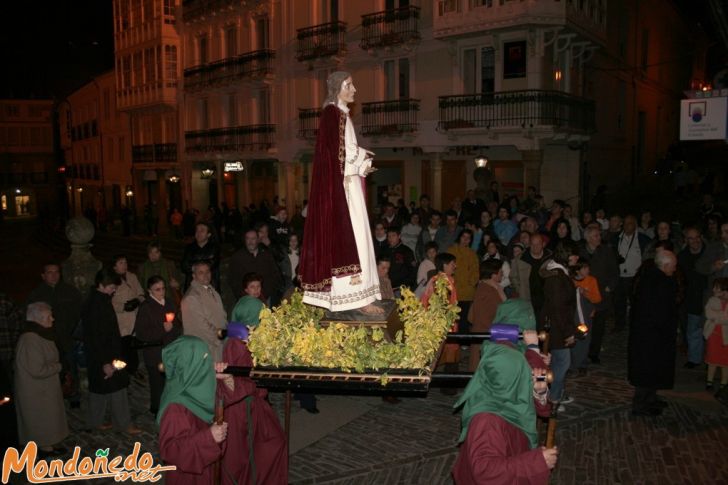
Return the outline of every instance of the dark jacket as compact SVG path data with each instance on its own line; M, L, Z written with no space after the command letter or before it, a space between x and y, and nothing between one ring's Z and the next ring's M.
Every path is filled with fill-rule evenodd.
M122 360L122 342L115 312L111 300L111 296L92 288L81 312L81 320L83 328L84 346L87 362L87 371L89 387L89 391L98 394L107 394L121 390L129 386L129 378L127 373L124 369L115 371L110 378L106 379L103 369L104 364L111 364L114 359Z
M589 262L591 275L596 278L599 286L599 290L602 296L602 302L596 305L597 311L608 309L611 303L610 292L605 291L608 287L612 293L615 291L619 282L619 267L616 253L614 249L608 245L603 243L598 246L592 253L584 240L580 246L580 257Z
M161 352L162 348L170 343L182 334L182 324L179 318L178 310L175 305L173 299L165 298L165 304L162 305L151 297L147 297L145 301L140 304L136 317L135 326L135 334L138 339L147 343L159 343L159 345L148 347L144 347L142 350L144 361L146 365L156 367L161 361ZM164 324L167 313L174 313L173 327L168 333L164 329Z
M551 257L551 251L547 249L543 249L543 256L539 259L534 259L529 250L524 252L520 260L532 266L529 275L529 286L531 301L536 315L539 315L543 307L544 301L544 285L543 276L540 270L543 264L547 262Z
M263 296L266 298L271 298L275 299L278 293L284 286L283 281L279 267L271 251L263 248L257 250L257 254L253 255L245 246L234 253L229 264L228 282L236 300L241 296L243 290L242 285L242 279L244 275L250 272L255 272L260 274L263 278L262 284Z
M575 334L576 290L569 276L559 268L547 269L548 264L544 264L539 271L544 282L544 303L542 308L540 321L542 325L547 322L550 324L550 345L552 349L566 349L565 340Z
M389 247L384 250L381 255L389 258L391 263L389 272L389 276L393 288L398 288L403 285L411 288L415 288L416 271L414 253L410 248L402 243L393 248Z
M705 251L705 245L703 245L699 253L695 254L691 253L690 248L686 247L678 254L678 265L684 275L686 280L685 301L685 309L689 314L698 315L702 315L704 307L704 296L707 285L708 277L700 273L696 270L696 263Z
M185 247L182 262L182 270L185 275L185 284L184 291L188 288L192 280L192 266L198 262L207 262L210 266L212 277L212 283L218 292L220 291L220 276L219 272L220 256L220 248L215 242L209 240L202 248L194 241Z
M79 321L82 303L82 297L80 292L74 287L62 281L60 281L54 288L43 282L33 290L28 298L28 304L36 302L45 302L51 306L54 319L54 332L58 349L64 354L72 351L73 341L73 334L77 326Z
M630 383L635 386L662 389L672 388L674 383L677 328L677 284L674 277L669 277L656 267L651 265L644 272L636 286L632 314L632 321L630 326L628 346L628 374Z

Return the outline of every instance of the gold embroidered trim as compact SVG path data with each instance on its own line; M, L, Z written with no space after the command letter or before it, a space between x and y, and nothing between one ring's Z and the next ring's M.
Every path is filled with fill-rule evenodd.
M332 296L330 292L318 292L304 291L304 296L329 303L333 306L338 306L363 300L380 293L380 289L379 285L373 285L371 287L351 293L342 295L336 295Z
M346 155L345 131L347 115L339 109L339 150L338 157L340 164L340 171L343 176L345 170L344 170Z
M320 291L327 287L331 286L332 282L332 278L327 278L323 280L316 283L308 284L310 283L301 283L301 288L305 291ZM354 273L361 273L361 269L360 265L356 264L350 265L332 269L331 272L334 277L339 277L337 276L341 274Z

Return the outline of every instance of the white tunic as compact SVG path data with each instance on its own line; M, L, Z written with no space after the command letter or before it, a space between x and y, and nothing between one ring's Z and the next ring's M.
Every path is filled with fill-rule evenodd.
M365 172L372 164L365 149L359 147L353 125L348 115L349 110L345 103L339 102L338 107L346 114L345 137L346 159L344 174L344 186L362 274L332 278L331 292L322 292L304 291L303 302L335 311L345 311L363 307L381 298L375 255L363 188Z

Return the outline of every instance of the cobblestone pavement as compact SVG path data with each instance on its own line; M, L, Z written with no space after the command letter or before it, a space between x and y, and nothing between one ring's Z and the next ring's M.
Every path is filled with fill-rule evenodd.
M561 452L559 464L552 476L552 484L728 484L728 461L724 456L728 443L728 409L721 406L704 390L705 370L682 370L683 357L679 357L676 388L661 395L670 403L662 416L655 418L633 418L629 406L632 389L626 381L626 332L607 336L602 365L591 367L587 376L567 380L568 393L575 399L559 417L557 440ZM292 419L292 434L301 433L301 422L320 422L323 429L335 419L336 408L357 403L360 410L340 426L311 437L290 456L290 481L294 484L450 484L450 472L457 453L455 445L459 430L459 417L451 411L457 396L447 396L433 388L426 397L402 398L401 404L393 405L371 397L319 396L321 415L309 415L295 407ZM111 456L130 453L135 441L139 441L143 451L151 451L158 463L156 426L148 408L148 392L145 380L133 379L129 390L131 407L135 422L144 432L136 437L113 431L91 431L85 428L85 401L80 409L67 410L72 434L63 444L69 449L77 445L83 448L82 456L92 456L98 448L110 448ZM283 395L274 392L270 397L274 407L281 415L283 406ZM33 250L23 249L22 257L38 256ZM26 483L22 478L15 476L10 483ZM114 483L95 479L89 484ZM3 269L14 271L17 265Z

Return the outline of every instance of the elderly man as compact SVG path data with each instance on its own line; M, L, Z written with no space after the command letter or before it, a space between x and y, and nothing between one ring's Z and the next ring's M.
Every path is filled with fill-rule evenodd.
M22 445L34 440L39 447L42 456L65 453L65 449L55 446L68 436L69 432L59 377L62 368L52 329L54 319L51 307L45 302L35 302L28 305L25 326L17 344L15 362L15 383L16 407L19 439Z
M258 233L254 230L250 230L245 233L245 246L234 253L229 263L228 282L236 300L240 297L243 291L242 284L242 277L248 273L257 273L263 276L263 297L270 300L271 305L277 304L280 296L279 291L283 286L283 279L279 268L272 253L259 245Z
M69 399L72 409L80 406L78 366L73 353L74 341L73 334L79 322L82 304L82 296L76 288L62 280L60 265L54 261L44 264L41 276L42 282L31 292L26 303L46 302L53 310L55 341L60 354L60 359L63 366L63 372L69 372L72 379L72 391Z
M227 324L227 315L224 309L220 295L211 284L212 274L209 264L200 261L192 266L192 280L189 288L181 302L181 309L184 334L198 337L208 344L214 363L222 360L223 341L218 338L217 334L218 330L226 328Z
M637 285L634 301L633 318L630 326L628 350L628 373L629 381L635 388L632 406L632 414L638 416L656 416L662 413L664 403L657 398L656 389L671 389L674 383L677 327L677 282L673 277L677 264L677 259L672 252L665 250L657 253L654 266L646 268Z

